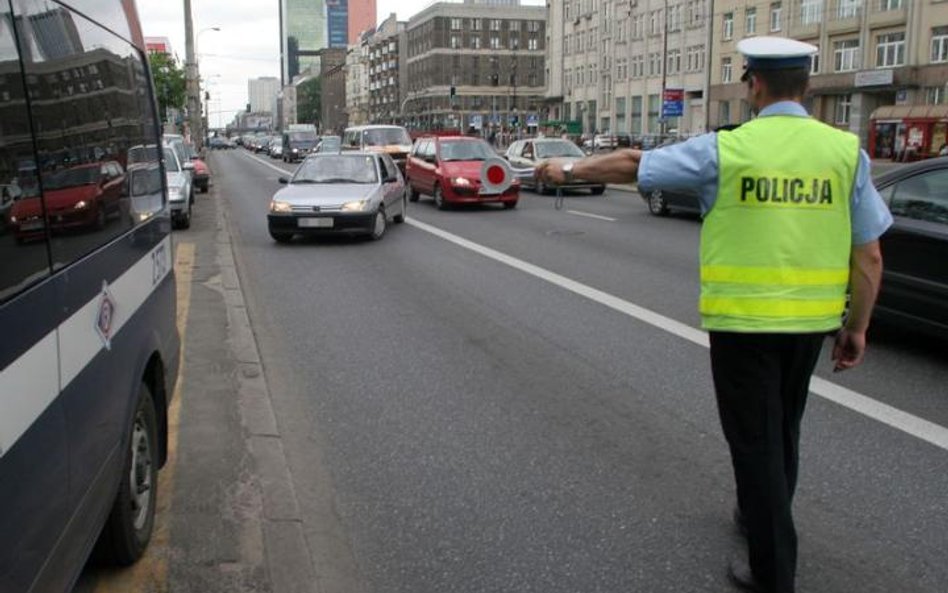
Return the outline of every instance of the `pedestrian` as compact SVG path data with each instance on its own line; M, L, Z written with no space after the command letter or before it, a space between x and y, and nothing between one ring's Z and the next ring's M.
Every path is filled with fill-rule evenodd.
M836 331L832 357L837 371L853 368L863 361L867 328L881 278L881 257L878 239L893 221L870 178L870 162L857 137L810 118L802 106L814 46L785 38L756 37L742 40L737 47L747 60L744 75L748 100L759 116L735 129L718 131L645 153L630 149L572 162L555 159L537 166L536 177L554 185L578 178L597 183L627 183L636 179L643 189L692 190L699 194L705 216L701 233L700 257L702 326L709 332L711 366L721 425L730 450L736 485L737 505L734 516L748 543L747 559L732 559L727 572L730 582L744 591L792 593L795 587L797 540L791 509L797 478L800 428L811 377L826 334ZM847 285L851 291L850 309L843 322Z

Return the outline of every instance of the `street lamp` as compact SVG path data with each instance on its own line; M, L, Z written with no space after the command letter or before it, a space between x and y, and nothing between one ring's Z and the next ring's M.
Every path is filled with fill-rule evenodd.
M220 27L209 27L200 30L195 36L194 43L194 53L190 61L188 71L188 107L192 141L195 145L195 150L201 151L203 145L204 132L202 126L200 88L200 78L198 65L199 59L198 47L201 34L210 31L221 31Z

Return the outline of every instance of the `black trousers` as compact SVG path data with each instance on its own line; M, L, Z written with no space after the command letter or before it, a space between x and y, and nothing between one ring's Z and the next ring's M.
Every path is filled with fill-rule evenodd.
M818 358L825 334L766 334L710 332L710 347L712 370L721 424L730 449L737 488L737 502L747 528L748 553L751 570L761 584L776 593L794 592L797 554L797 539L792 516L791 505L797 481L800 427L809 389L810 378Z

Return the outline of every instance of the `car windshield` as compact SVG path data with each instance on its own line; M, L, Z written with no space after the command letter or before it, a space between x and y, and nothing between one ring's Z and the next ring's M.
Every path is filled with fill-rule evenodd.
M367 184L376 183L378 179L374 159L376 157L361 155L334 155L309 158L305 160L291 180L292 184L307 183L348 183Z
M412 143L407 131L401 128L374 128L363 131L364 144L367 146L408 145Z
M584 154L574 143L562 140L557 140L548 142L539 142L535 143L536 149L537 158L574 157L583 157Z
M44 190L54 190L97 183L99 179L99 166L62 170L54 172L43 179L43 186Z
M171 172L175 173L180 171L177 159L173 151L169 148L165 148L164 151L165 167L167 172Z
M300 131L295 132L289 132L288 135L290 142L304 142L315 143L317 139L316 134L312 132Z
M480 141L468 141L442 141L441 148L441 161L482 161L497 155L486 142Z
M338 152L341 147L341 139L338 137L327 137L323 138L319 146L319 152Z
M271 146L278 147L282 147L282 140L280 139L275 139L271 141Z
M150 146L136 146L129 149L127 155L127 163L130 165L136 163L155 161L158 160L158 150L157 146L152 145Z
M134 197L158 193L161 191L161 185L160 172L157 167L148 167L141 169L134 169L129 171L130 179L130 195Z

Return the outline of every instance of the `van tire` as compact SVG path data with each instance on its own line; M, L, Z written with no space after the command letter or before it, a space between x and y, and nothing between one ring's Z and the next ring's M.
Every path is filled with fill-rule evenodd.
M150 388L142 382L136 408L129 431L126 453L117 493L107 520L97 542L95 556L103 561L122 566L129 566L141 557L148 545L153 531L157 493L157 472L160 461L157 417Z

